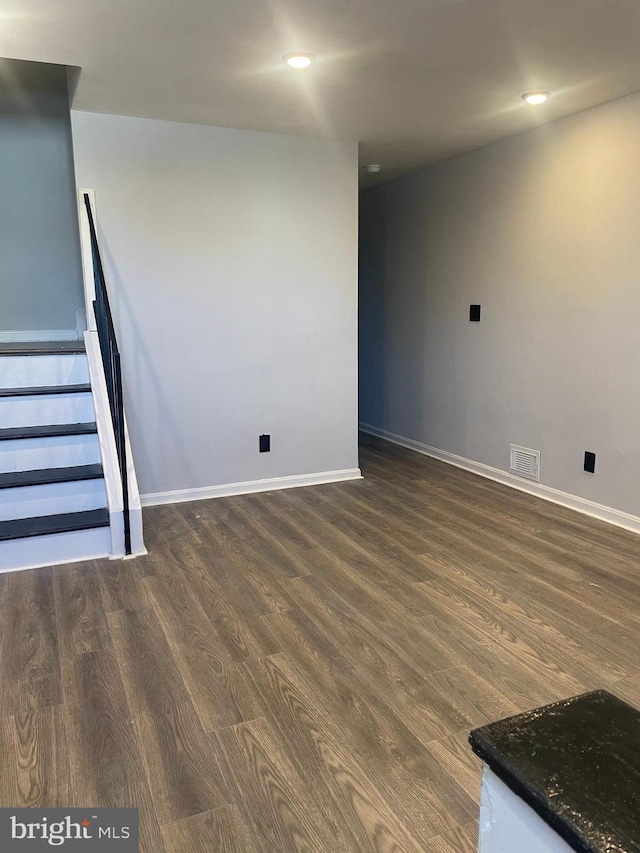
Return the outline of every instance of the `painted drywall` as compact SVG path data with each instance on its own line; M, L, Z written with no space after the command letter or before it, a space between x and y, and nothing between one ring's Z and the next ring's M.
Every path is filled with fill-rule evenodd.
M72 121L78 184L95 190L99 232L122 355L127 413L141 494L155 495L228 484L357 468L357 145L350 143L72 111ZM259 434L271 433L271 453L258 453Z
M76 326L76 312L83 307L83 297L66 69L62 66L2 59L0 63L0 166L2 176L0 198L0 334L7 331L74 330Z
M590 110L425 169L361 194L360 305L360 421L500 470L508 470L510 443L542 451L541 482L558 490L638 516L640 512L640 304L638 223L640 219L640 96L636 95ZM586 450L597 453L595 475L583 472L583 457ZM469 323L469 305L482 304L481 323Z

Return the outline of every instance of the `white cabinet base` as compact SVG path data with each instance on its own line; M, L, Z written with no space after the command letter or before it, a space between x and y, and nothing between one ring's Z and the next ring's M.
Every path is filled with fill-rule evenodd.
M485 764L483 768L480 813L479 838L479 853L558 853L572 853L572 848L521 799L508 788Z

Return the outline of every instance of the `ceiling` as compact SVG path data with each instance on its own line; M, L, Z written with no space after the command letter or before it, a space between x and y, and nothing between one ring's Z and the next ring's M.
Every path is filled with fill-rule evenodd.
M379 176L364 176L365 185L384 181L429 162L450 157L534 126L640 89L640 0L321 0L0 0L0 56L82 67L74 104L76 109L279 132L355 139L360 142L361 163L382 163ZM296 50L314 53L318 61L306 71L293 71L283 64L281 55ZM546 105L532 108L521 101L521 93L542 88L554 93Z

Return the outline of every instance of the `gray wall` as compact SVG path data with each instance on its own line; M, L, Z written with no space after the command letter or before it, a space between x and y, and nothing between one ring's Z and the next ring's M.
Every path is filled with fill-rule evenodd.
M66 67L12 60L0 60L0 331L75 330L76 313L83 305L82 278L78 234Z
M487 465L507 471L509 443L542 450L541 483L640 516L640 97L636 94L428 168L364 193L361 198L360 351L361 421ZM582 472L584 450L597 452L596 476ZM482 323L468 322L469 303L482 304Z
M141 493L146 494L357 467L357 144L73 111L72 118L78 185L95 189L99 227L123 358L129 423ZM271 433L272 453L258 454L258 435Z

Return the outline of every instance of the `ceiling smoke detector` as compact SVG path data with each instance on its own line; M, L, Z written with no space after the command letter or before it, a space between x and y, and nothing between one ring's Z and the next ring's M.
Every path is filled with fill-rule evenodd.
M370 174L375 174L380 172L382 168L380 164L369 164L365 166L365 171Z

